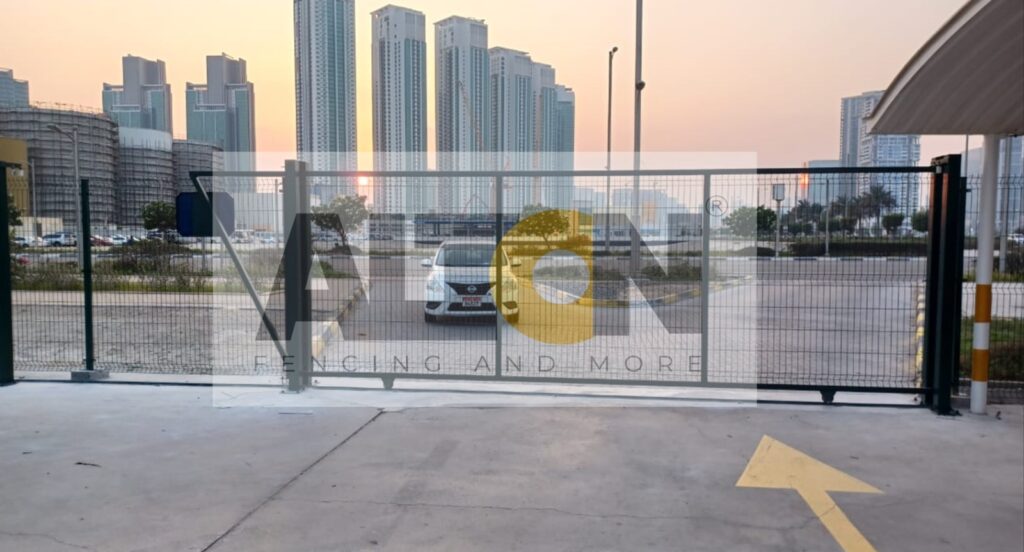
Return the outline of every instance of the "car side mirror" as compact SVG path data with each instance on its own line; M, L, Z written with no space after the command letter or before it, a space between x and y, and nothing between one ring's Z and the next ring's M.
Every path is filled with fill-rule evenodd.
M420 266L430 268L428 267L432 267L433 264L431 259L424 259L420 261Z

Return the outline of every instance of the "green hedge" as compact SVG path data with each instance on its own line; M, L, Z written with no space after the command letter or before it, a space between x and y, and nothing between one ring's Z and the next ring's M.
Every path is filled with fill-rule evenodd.
M829 252L831 256L869 257L922 257L927 256L927 241L923 239L866 239L862 240L837 240L830 243ZM789 253L798 257L817 257L825 255L825 241L814 240L816 241L797 241L789 244Z

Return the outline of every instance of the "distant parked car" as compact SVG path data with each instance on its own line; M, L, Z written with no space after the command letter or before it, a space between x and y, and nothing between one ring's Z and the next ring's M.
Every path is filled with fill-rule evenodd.
M111 244L116 246L123 245L127 244L129 240L129 237L120 234L117 234L110 236L109 241L110 239Z
M1013 234L1008 236L1008 240L1013 243L1021 245L1024 245L1024 234Z
M93 235L90 240L92 245L97 246L110 246L114 244L109 238L102 236L97 235Z
M29 238L21 236L16 236L13 240L14 245L18 247L30 247L32 244L32 240Z
M44 235L43 238L45 245L53 247L69 247L77 245L77 238L73 233L67 232L58 232L60 233L55 233Z

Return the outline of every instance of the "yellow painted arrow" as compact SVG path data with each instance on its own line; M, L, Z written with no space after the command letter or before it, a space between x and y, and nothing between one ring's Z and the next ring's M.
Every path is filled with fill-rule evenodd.
M766 435L762 439L757 449L737 482L736 487L796 490L845 552L875 552L874 546L862 535L831 498L828 492L841 492L881 494L880 490L776 440Z

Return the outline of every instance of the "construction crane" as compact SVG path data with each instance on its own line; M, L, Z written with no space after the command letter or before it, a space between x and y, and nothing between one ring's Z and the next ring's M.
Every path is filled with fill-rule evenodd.
M462 98L465 112L467 117L473 126L477 147L477 153L483 156L484 150L482 132L474 110L471 108L469 96L465 88L465 83L461 80L457 80L458 89ZM462 214L466 214L470 206L475 200L486 211L487 205L474 190L470 198L467 200L462 209Z

